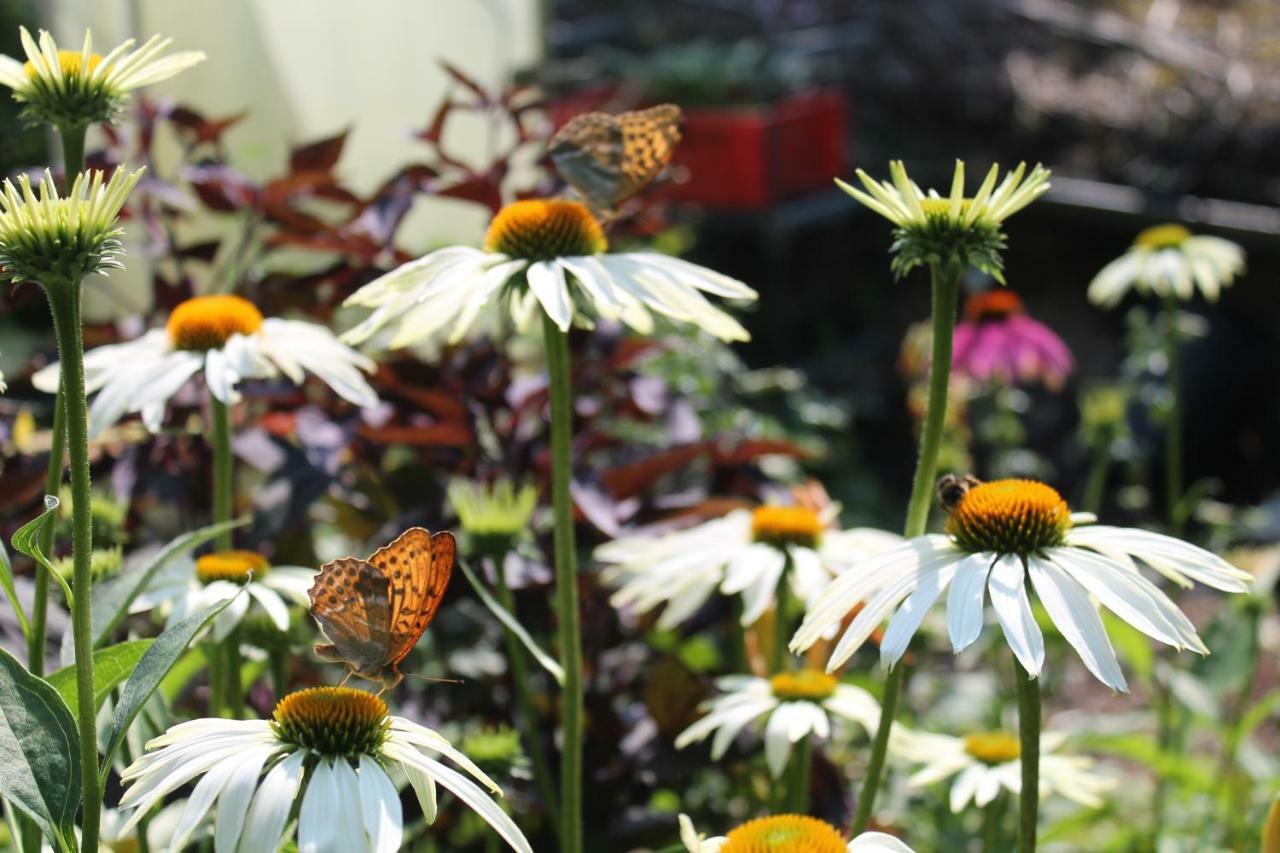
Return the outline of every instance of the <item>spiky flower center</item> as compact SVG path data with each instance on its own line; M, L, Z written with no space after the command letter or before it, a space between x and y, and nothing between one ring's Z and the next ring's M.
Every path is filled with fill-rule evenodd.
M965 315L967 320L976 323L1004 319L1011 315L1023 313L1023 302L1017 294L1004 288L990 290L970 296L965 305Z
M92 73L102 61L103 57L96 53L90 53L87 63L83 62L83 57L81 51L65 50L57 51L59 67L64 77L86 76ZM35 80L39 77L40 72L32 61L26 61L23 66L24 72L28 79Z
M251 575L254 580L261 580L269 570L269 562L264 556L254 551L242 550L226 550L201 556L196 560L195 575L201 583L207 584L217 581L227 581L242 583L249 579Z
M803 700L812 701L821 701L832 696L840 683L837 678L819 670L802 670L794 672L785 672L772 676L769 681L772 693L776 698L789 701Z
M740 825L728 834L719 853L845 853L848 844L836 828L825 822L805 815L785 814L755 819Z
M178 305L170 315L167 327L174 348L179 350L206 351L223 347L233 335L251 335L261 328L264 318L260 311L248 300L234 295L208 295L191 298Z
M342 687L316 687L295 692L284 697L277 705L271 721L273 731L280 740L323 755L336 756L375 755L386 738L390 724L386 704L373 694L357 689Z
M946 198L928 198L920 200L920 205L929 220L945 220L949 222L953 219L951 212L951 200ZM971 204L971 199L965 198L960 201L960 209L956 215L957 219L963 219Z
M485 251L532 261L544 261L559 257L592 255L604 252L608 246L602 227L586 206L577 202L558 199L547 200L529 199L514 202L503 207L491 222L485 239Z
M970 489L950 509L945 528L961 548L971 552L987 552L1025 556L1063 543L1071 523L1069 507L1056 490L1040 482L1020 479L1007 479L980 484Z
M1175 248L1183 244L1191 235L1188 229L1178 224L1164 224L1146 228L1135 237L1134 245L1140 247L1154 250L1170 248Z
M965 752L982 763L993 766L1014 761L1020 758L1021 750L1018 738L1005 732L987 732L968 735L964 739Z
M818 543L823 529L823 525L817 513L807 507L789 506L763 506L754 510L752 516L752 536L755 541L770 544L780 548L789 545L795 545L812 548Z
M463 480L454 480L448 485L447 494L464 530L470 535L483 538L490 537L508 541L525 531L537 506L537 488L531 485L522 485L518 489L511 480L502 477L491 485Z

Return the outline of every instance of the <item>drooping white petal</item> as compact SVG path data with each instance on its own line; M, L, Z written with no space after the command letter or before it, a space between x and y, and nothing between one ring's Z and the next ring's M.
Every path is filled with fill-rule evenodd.
M1059 630L1077 652L1091 673L1113 689L1127 692L1127 686L1114 651L1097 611L1084 590L1077 582L1050 561L1033 557L1028 560L1028 570L1038 597Z
M1026 588L1026 575L1021 559L1012 555L1002 555L993 566L988 581L988 589L994 611L1011 649L1025 670L1034 677L1038 675L1043 665L1044 653L1043 636L1034 618Z
M984 604L988 573L996 556L988 553L977 553L965 557L957 566L955 576L948 593L947 606L948 630L953 649L958 654L974 642L980 635L984 620Z
M275 850L283 835L286 823L301 784L304 754L298 751L287 756L268 771L256 793L246 819L239 853L253 853L253 845L260 845L262 849Z
M370 840L372 853L396 853L400 848L403 836L403 816L398 792L379 763L367 755L360 755L358 773L361 815L365 831Z

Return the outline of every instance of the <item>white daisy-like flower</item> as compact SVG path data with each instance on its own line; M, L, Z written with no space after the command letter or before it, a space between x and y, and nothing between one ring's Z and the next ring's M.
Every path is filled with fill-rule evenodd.
M951 811L958 813L972 801L979 808L986 806L1004 789L1017 796L1021 790L1021 750L1018 736L1004 732L982 732L960 737L917 731L903 731L894 754L906 762L922 766L907 780L910 787L924 787L955 776L950 791ZM1090 808L1103 806L1104 795L1116 787L1116 780L1095 771L1093 758L1056 752L1067 740L1067 734L1059 732L1045 732L1040 739L1039 780L1041 797L1057 795Z
M773 605L779 580L786 570L791 590L798 600L808 603L816 599L838 573L902 541L898 535L868 528L827 530L832 518L800 506L762 506L752 510L741 509L690 528L655 536L641 535L620 538L596 548L594 559L609 564L602 576L606 584L619 586L610 603L645 613L665 603L666 609L658 620L658 628L673 628L697 611L714 593L743 596L742 625L751 625Z
M99 847L101 853L136 853L139 849L137 829L123 830L130 815L117 809L104 808L100 816ZM148 845L151 850L172 850L171 839L187 804L184 799L168 804L150 817L146 831Z
M779 673L770 678L738 675L719 678L715 684L721 693L704 704L705 715L676 737L675 745L679 750L714 735L711 753L712 761L719 761L739 734L750 724L765 718L764 737L766 761L773 778L779 778L786 768L793 745L810 735L824 740L831 736L832 720L854 722L867 731L875 731L879 724L880 706L873 696L862 688L841 682L833 676L813 669Z
M948 632L957 654L975 641L982 631L987 596L1013 653L1031 677L1039 674L1044 662L1043 636L1032 614L1028 588L1032 588L1063 637L1074 647L1091 673L1116 690L1128 689L1099 614L1096 601L1149 637L1177 648L1208 653L1191 622L1165 593L1138 571L1141 562L1182 587L1198 582L1226 592L1248 592L1252 577L1207 551L1171 537L1142 530L1092 524L1093 515L1072 513L1057 491L1042 483L1026 480L1003 480L972 486L950 505L945 535L921 535L869 560L857 572L843 574L812 604L791 643L793 652L808 648L858 606L863 605L832 652L828 670L841 666L887 617L890 622L880 642L881 663L890 667L900 659L929 609L946 590Z
M138 412L149 430L159 431L167 403L195 374L202 372L210 393L223 403L234 404L240 400L238 385L243 379L267 379L281 376L302 385L308 372L318 377L337 394L357 406L370 407L379 400L362 375L376 369L371 360L339 342L327 328L308 322L265 317L250 301L235 295L210 295L191 298L174 308L164 329L152 329L133 341L94 348L85 355L86 392L96 395L89 409L90 435L97 435L127 414ZM53 394L57 390L59 365L55 363L34 374L35 387Z
M1198 289L1209 302L1216 301L1220 293L1245 268L1245 253L1239 245L1223 238L1193 234L1181 224L1166 224L1149 228L1139 233L1132 247L1124 254L1104 267L1089 284L1088 297L1091 302L1106 307L1113 307L1131 290L1160 297L1173 296L1182 301L1190 300Z
M965 163L957 160L949 194L944 197L933 190L923 191L910 179L902 161L890 161L890 181L877 181L860 169L855 172L864 190L837 179L840 188L867 207L888 219L896 226L893 269L900 277L916 266L957 260L986 272L1003 283L1000 253L1006 244L1001 228L1003 221L1024 208L1049 189L1049 171L1037 164L1028 174L1022 163L996 186L1000 168L994 164L973 197L965 196Z
M203 555L193 560L183 557L173 559L150 588L135 598L131 606L131 612L143 612L159 607L166 613L166 626L171 625L229 599L231 603L214 617L211 627L213 639L222 641L236 628L254 605L261 609L281 632L287 632L290 624L290 604L306 607L309 602L307 591L314 582L316 570L294 566L271 566L263 555L249 550L228 550ZM237 595L243 588L247 595Z
M85 276L123 267L119 257L123 251L116 220L125 202L145 170L130 172L121 166L105 181L102 170L78 174L65 198L60 195L50 172L46 170L36 193L27 175L19 175L17 186L6 178L0 193L0 279L18 283L31 280L45 286L78 284Z
M438 783L482 817L514 850L531 853L533 849L513 821L473 779L498 796L502 790L469 759L436 732L404 718L387 714L386 704L372 694L351 688L318 687L296 692L281 699L271 720L202 719L180 724L147 745L149 751L121 774L126 788L119 808L135 809L125 832L169 793L195 781L171 845L177 851L216 805L213 829L215 849L229 853L274 850L286 839L286 830L295 812L297 847L303 853L392 853L399 850L404 835L400 797L389 771L408 777L428 822L435 821ZM462 768L471 778L442 763L443 756Z
M0 54L0 83L12 89L14 98L25 105L23 115L27 120L65 126L77 126L113 119L132 90L170 78L204 60L205 54L196 50L165 55L172 42L157 35L135 50L134 39L127 40L104 56L93 52L91 31L86 31L81 51L60 50L49 32L41 30L37 42L24 26L19 32L27 60L23 62Z
M689 853L763 853L767 851L803 851L807 853L914 853L913 849L893 836L879 832L864 832L848 842L837 828L823 821L806 815L786 814L758 818L739 825L726 836L708 837L698 832L688 815L679 814L680 839Z
M460 246L446 247L406 264L357 290L345 304L374 308L370 316L342 336L347 343L362 344L378 333L390 349L431 341L459 342L481 320L495 326L504 309L517 329L525 329L543 312L563 331L575 323L589 327L596 318L619 320L642 334L654 330L654 314L693 324L724 340L747 340L749 335L739 323L704 297L704 293L736 300L755 300L757 293L739 281L680 259L650 252L608 254L604 230L585 205L567 200L522 200L507 205L492 219L483 250Z

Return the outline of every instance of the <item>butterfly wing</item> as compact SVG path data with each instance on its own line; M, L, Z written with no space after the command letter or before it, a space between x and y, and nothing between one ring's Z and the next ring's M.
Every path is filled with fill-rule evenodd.
M624 147L622 126L610 114L595 112L576 116L563 126L550 140L548 150L553 163L560 176L592 205L601 208L612 207L616 202L621 180L621 165Z
M375 552L369 561L390 579L391 587L390 633L391 637L387 663L395 665L402 661L417 643L437 612L450 579L456 554L456 543L451 533L444 532L433 535L423 528L414 527L406 531L391 543Z
M312 613L339 654L358 672L376 671L387 661L391 644L391 582L387 575L369 562L352 558L343 558L323 565L309 592Z
M621 175L615 204L630 197L645 187L669 164L682 137L683 127L683 116L679 106L664 103L646 110L624 113L617 118L622 134L622 156L620 164Z

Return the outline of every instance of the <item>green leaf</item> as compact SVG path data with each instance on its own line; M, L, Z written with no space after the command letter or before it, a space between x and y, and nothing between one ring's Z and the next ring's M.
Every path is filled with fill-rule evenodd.
M25 612L17 596L13 579L11 562L7 551L0 542L0 584L3 588L11 603L14 612L19 621L24 639L30 640L31 629Z
M102 763L104 778L111 765L112 757L123 741L127 730L146 702L198 633L235 598L245 593L243 586L237 595L210 607L201 613L190 616L166 629L144 653L124 687L114 712L111 734L106 747Z
M12 537L12 544L16 550L35 561L47 570L49 574L61 587L69 608L73 601L72 592L65 579L54 567L39 545L40 533L47 524L52 522L60 504L59 498L47 494L44 499L46 510L40 515L17 530Z
M154 578L173 558L185 552L191 551L225 531L247 524L250 519L244 517L208 526L179 536L166 545L150 563L98 585L95 595L93 611L93 635L95 639L95 647L100 647L125 618L134 599L148 588Z
M502 607L479 580L463 560L459 559L456 563L480 599L494 615L528 650L535 659L560 685L564 685L564 672L560 664L539 646L514 616Z
M59 694L50 684L28 672L16 658L0 648L0 796L30 816L46 835L52 838L69 837L80 801L81 771L75 720Z
M153 643L153 639L140 639L126 642L94 652L94 707L99 707L112 690L129 676L142 656ZM74 665L69 665L49 675L46 680L56 688L69 708L77 707L78 689Z

